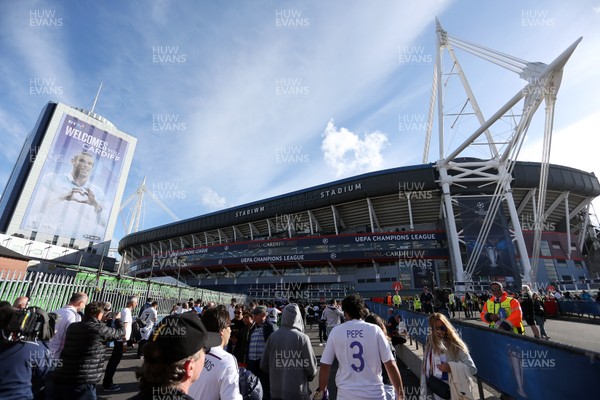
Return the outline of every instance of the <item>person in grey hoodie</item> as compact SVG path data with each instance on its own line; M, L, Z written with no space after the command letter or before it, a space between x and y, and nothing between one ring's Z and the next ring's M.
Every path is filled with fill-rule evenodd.
M260 366L263 371L269 374L271 396L272 400L310 400L309 382L313 380L317 372L317 361L309 338L304 332L303 320L298 305L293 303L288 305L283 309L280 329L272 333L267 341L264 353Z

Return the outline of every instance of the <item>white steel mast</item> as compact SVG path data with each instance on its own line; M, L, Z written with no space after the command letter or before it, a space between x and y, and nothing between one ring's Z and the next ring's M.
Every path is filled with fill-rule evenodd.
M439 155L435 165L440 175L439 183L443 193L443 203L448 231L456 234L449 235L450 256L453 268L456 290L462 290L470 282L501 202L505 201L508 208L523 271L523 282L530 284L535 283L542 230L546 215L545 205L547 181L556 95L560 86L563 67L581 40L577 40L549 64L530 62L463 40L449 36L436 19L437 49L429 111L429 121L422 162L428 162L430 144L436 104L437 108ZM512 172L533 116L543 101L546 105L544 140L539 187L537 193L537 207L534 218L534 244L530 263L511 189ZM485 119L453 48L460 49L517 74L528 83L490 117ZM476 241L475 246L465 266L461 256L460 239L457 230L453 203L457 201L452 192L453 186L462 186L475 183L480 187L495 185L489 208ZM447 52L451 61L452 75L457 75L467 98L456 119L468 114L476 115L479 127L449 154L445 154L444 146L446 133L444 104L446 85L444 81L443 55ZM496 138L490 129L502 118L514 119L514 125L508 138ZM476 146L479 152L484 147L488 149L488 156L483 160L465 160L460 158L465 150ZM522 115L511 115L511 109L522 102ZM465 109L468 103L472 109L467 113ZM483 143L475 141L484 137Z

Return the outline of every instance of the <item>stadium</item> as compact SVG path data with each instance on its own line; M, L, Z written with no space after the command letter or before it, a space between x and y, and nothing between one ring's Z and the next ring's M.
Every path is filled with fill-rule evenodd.
M437 50L422 164L368 173L170 224L126 236L119 243L123 271L139 277L172 276L192 286L209 287L219 290L244 292L251 298L289 298L315 300L337 297L356 291L367 297L381 297L396 289L408 295L426 286L480 291L486 289L490 281L502 281L509 289L520 290L523 283L539 288L578 289L578 285L592 285L587 259L598 246L597 234L589 219L592 200L600 194L600 186L595 174L549 163L555 101L564 67L582 39L578 39L549 63L531 62L453 37L443 30L438 20L436 24ZM454 48L516 73L526 84L488 118L484 115L455 52ZM543 102L545 113L541 151L541 163L517 161L531 122ZM436 162L429 163L434 123L438 133Z
M483 190L476 184L464 187L455 195L462 207L456 207L456 232L448 229L439 174L434 164L424 164L369 173L212 213L128 235L118 243L125 268L129 274L141 277L171 275L192 286L209 287L215 290L245 292L251 298L298 298L310 300L342 296L346 293L357 291L368 297L380 297L395 289L412 292L426 286L455 287L457 271L451 256L451 241L458 239L461 250L461 259L467 259L470 250L469 230L480 222L469 211L487 210L493 198L493 187ZM535 282L544 284L563 285L590 278L582 248L582 237L585 233L582 217L592 199L600 194L600 184L594 174L552 164L549 169L545 209L550 211L545 221ZM488 242L496 242L495 248L486 247L466 285L476 290L491 280L500 280L511 286L519 287L524 272L518 246L514 245L514 225L520 223L528 254L533 250L534 193L539 184L540 163L517 162L512 173L512 194L519 221L512 220L508 202L504 201L498 212L499 220L495 234L488 235Z

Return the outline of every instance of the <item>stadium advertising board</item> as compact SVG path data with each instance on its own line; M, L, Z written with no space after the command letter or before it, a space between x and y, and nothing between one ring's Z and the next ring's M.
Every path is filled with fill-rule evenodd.
M72 238L92 242L99 242L105 240L108 223L123 170L128 148L127 141L68 114L63 114L49 152L45 158L43 166L21 224L21 228L46 234Z
M448 258L448 249L439 246L439 241L446 239L445 232L410 232L412 233L364 234L258 241L235 244L219 245L174 251L140 258L130 265L130 271L137 273L147 272L151 269L156 270L176 269L184 265L188 268L197 266L208 267L239 265L266 265L270 263L294 263L303 262L367 260L403 260L408 268L419 267L423 264L430 265L432 258Z
M502 208L499 208L495 216L475 269L473 276L493 276L505 283L510 287L520 288L520 276L515 263L515 253ZM478 236L490 207L490 197L471 197L459 199L464 235L468 254L472 258L477 242Z

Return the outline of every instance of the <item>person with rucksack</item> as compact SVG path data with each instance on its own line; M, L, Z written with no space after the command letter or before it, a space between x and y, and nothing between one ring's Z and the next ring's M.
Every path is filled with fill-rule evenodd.
M50 327L51 320L47 313L41 309L33 307L22 310L14 309L9 302L7 307L0 307L0 399L32 399L35 395L39 395L45 378L57 360L53 360L51 353L47 346L48 341L54 333L54 329Z
M140 318L145 310L151 307L152 307L153 299L149 297L148 297L146 302L141 308L138 315L138 318Z
M239 390L243 400L263 400L263 390L262 385L258 377L244 367L239 367Z

